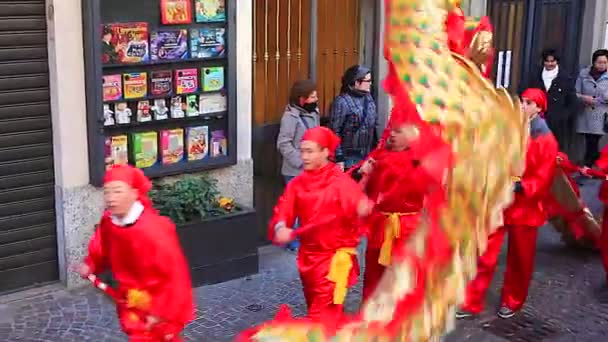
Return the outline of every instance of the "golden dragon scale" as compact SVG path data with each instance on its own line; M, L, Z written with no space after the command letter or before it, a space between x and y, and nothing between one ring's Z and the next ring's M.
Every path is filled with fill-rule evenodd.
M411 258L396 258L385 274L374 294L362 306L360 314L350 322L336 329L327 329L327 324L278 319L264 324L242 340L249 341L329 342L364 341L437 341L453 327L455 309L463 302L465 286L475 275L477 258L486 248L488 236L502 224L502 211L512 202L512 178L522 174L528 135L528 123L511 97L503 90L497 90L481 74L477 66L466 58L452 53L448 48L445 21L448 11L453 10L454 2L447 0L385 0L386 20L385 51L392 75L405 90L424 120L441 123L444 140L449 142L456 156L456 163L450 171L447 182L447 204L440 212L439 227L447 237L452 248L452 261L421 273ZM404 246L416 256L423 256L429 239L430 218L422 221L415 234ZM407 315L397 314L398 307L420 281L423 276L424 298L419 306L409 310Z

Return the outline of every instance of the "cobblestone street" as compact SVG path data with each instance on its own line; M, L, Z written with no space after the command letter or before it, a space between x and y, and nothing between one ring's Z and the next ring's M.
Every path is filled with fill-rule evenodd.
M523 312L511 320L500 320L494 313L502 280L503 258L488 300L488 309L479 319L460 322L454 332L447 337L446 341L604 341L608 340L608 291L604 283L605 276L597 253L569 249L561 243L557 234L549 226L542 228L539 239L535 273L528 302ZM197 319L186 330L186 340L191 341L231 341L234 335L241 330L273 317L280 303L288 303L296 314L302 314L305 310L293 254L274 247L260 248L260 273L252 277L195 289L198 305ZM56 285L0 297L0 341L126 341L125 336L120 332L112 304L97 291L89 287L74 291L65 291ZM357 309L360 290L357 286L349 297L347 307L350 311ZM583 188L588 201L595 198L596 184L590 183ZM600 205L593 199L592 211L600 211Z

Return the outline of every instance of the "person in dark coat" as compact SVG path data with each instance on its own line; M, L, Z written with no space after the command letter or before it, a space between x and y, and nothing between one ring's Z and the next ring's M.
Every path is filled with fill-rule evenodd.
M579 102L576 95L575 84L575 80L567 74L566 70L560 69L558 53L553 49L547 49L542 52L542 58L543 66L534 73L532 78L528 87L541 89L545 91L547 96L548 108L544 116L547 124L558 142L560 150L568 155L572 158L576 152L575 147L576 132L575 125L577 111Z

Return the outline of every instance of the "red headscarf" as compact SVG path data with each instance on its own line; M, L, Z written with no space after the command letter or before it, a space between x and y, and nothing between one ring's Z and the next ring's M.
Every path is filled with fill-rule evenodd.
M115 165L105 173L104 184L115 181L121 181L127 184L132 188L138 190L138 199L145 208L152 208L152 203L147 195L153 185L140 169L127 165Z
M324 148L328 149L330 153L330 157L335 157L335 152L340 143L340 138L331 130L325 127L313 127L315 128L308 129L303 136L302 141L310 141L315 142Z
M547 108L547 100L545 92L543 90L536 88L527 88L521 95L522 98L525 98L535 102L540 109L542 113L546 112Z

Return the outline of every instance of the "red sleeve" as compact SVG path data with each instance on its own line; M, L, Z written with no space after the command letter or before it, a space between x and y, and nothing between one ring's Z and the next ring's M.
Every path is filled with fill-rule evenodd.
M566 173L572 173L580 171L580 170L579 166L576 165L571 162L572 161L567 160L563 160L559 162L559 167Z
M194 319L194 308L191 282L189 268L179 242L174 224L168 219L164 217L157 217L158 223L146 230L147 234L142 234L141 242L146 252L144 263L148 272L145 276L145 288L151 295L152 299L151 303L150 314L160 318L161 320L184 324Z
M608 172L608 145L602 149L599 159L595 162L595 164L600 170L604 172Z
M283 222L285 223L287 227L293 227L295 220L295 188L298 182L297 178L288 183L283 194L279 199L273 210L273 216L269 222L268 231L268 237L270 241L274 240L275 227L278 223Z
M463 12L458 8L448 13L446 21L446 31L448 39L448 46L451 51L457 53L461 55L465 55L465 18Z
M550 134L545 134L537 137L531 140L526 157L526 169L521 180L524 196L529 197L544 196L552 181L555 173L557 153L558 153L558 145L554 137Z
M106 243L103 238L104 225L105 217L104 217L97 226L89 242L88 249L88 253L83 262L89 266L91 274L98 274L104 272L109 266L108 257L106 249L104 245Z
M339 195L340 195L340 201L344 214L348 217L357 218L357 210L360 202L367 198L360 186L353 180L347 176L343 176L340 181L341 183Z

